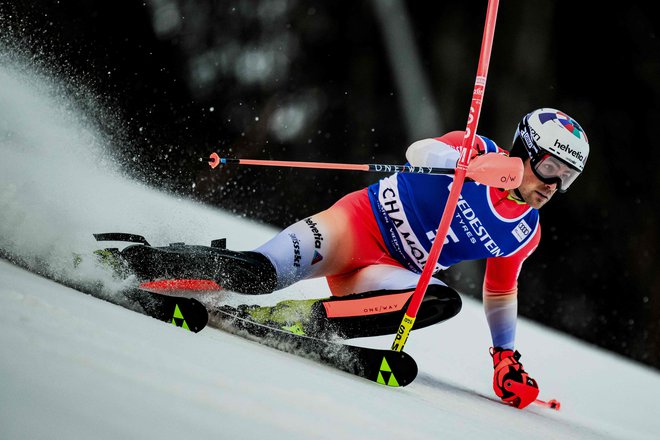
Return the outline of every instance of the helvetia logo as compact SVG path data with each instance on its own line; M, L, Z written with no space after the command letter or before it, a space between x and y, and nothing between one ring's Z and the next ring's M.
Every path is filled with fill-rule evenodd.
M554 144L554 146L558 149L565 152L569 155L574 157L578 159L579 161L584 162L585 158L580 151L572 149L569 144L561 144L557 138Z
M307 224L311 231L314 237L315 243L315 247L316 249L320 249L322 244L323 239L324 240L323 236L319 230L317 228L317 223L311 220L311 218L307 218L306 217L305 222Z

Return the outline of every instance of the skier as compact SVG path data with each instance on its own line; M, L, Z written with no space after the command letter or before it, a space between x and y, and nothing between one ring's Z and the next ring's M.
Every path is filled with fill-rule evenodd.
M196 257L177 254L176 264L182 269L177 273L172 272L172 261L165 263L170 276L192 277L209 270L224 289L247 294L271 293L304 279L326 277L333 296L324 300L285 301L274 307L242 307L239 312L252 319L301 333L320 334L329 329L346 337L395 334L428 256L453 180L451 176L396 173L364 189L346 195L328 209L304 219L286 228L265 244L249 252L222 251ZM564 193L583 170L589 151L587 136L578 123L563 112L549 108L541 108L526 115L517 126L510 155L524 160L523 181L516 190L504 190L473 182L465 182L435 271L443 270L461 261L487 259L483 289L483 304L492 339L491 354L494 366L493 390L503 400L520 408L532 402L538 393L537 383L524 370L514 345L517 316L517 279L524 261L538 246L541 235L539 211L558 191ZM412 166L456 167L464 132L454 131L437 138L417 141L408 148L406 157ZM461 308L461 300L457 292L437 278L431 278L414 326L418 329L456 316ZM477 135L475 154L488 156L507 153L488 138ZM143 266L153 270L159 266L153 260ZM143 272L143 279L155 275Z

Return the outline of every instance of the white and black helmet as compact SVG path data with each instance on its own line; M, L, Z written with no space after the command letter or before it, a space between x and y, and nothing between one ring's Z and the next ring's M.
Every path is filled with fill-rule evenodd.
M565 192L571 184L583 170L589 154L589 143L585 132L575 120L566 114L558 110L550 108L542 108L533 111L525 116L519 124L515 134L511 151L511 156L524 158L529 157L531 161L531 168L539 179L547 183L557 183L559 192Z

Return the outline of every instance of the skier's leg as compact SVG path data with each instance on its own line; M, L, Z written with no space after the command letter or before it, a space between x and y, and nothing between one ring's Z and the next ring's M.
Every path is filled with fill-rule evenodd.
M371 208L366 189L347 195L328 209L291 225L254 251L266 256L276 270L277 276L277 290L286 287L300 280L353 272L357 269L374 264L398 264L387 252Z
M340 272L343 268L343 262L350 259L353 251L350 242L345 238L350 238L347 221L341 212L327 210L302 220L286 228L272 239L254 251L265 255L275 268L277 275L277 289L281 289L301 280L322 277L329 274Z
M273 267L269 260L263 255L255 252L239 252L217 247L172 244L164 247L155 247L139 245L129 246L120 253L121 260L127 264L130 272L136 276L141 281L195 279L214 280L222 289L242 292L259 293L268 293L274 290L276 283L276 275Z
M353 273L330 277L329 282L334 294L336 288L349 289L360 293L315 300L284 300L273 306L241 306L237 312L250 320L267 325L318 336L333 334L347 338L372 336L396 333L420 276L403 268L390 265L374 265L362 269ZM415 324L415 330L444 321L456 315L461 310L461 300L458 294L439 280L432 278L420 307Z
M170 279L213 279L224 289L246 294L262 294L286 287L300 280L353 271L357 268L380 262L395 262L387 253L374 218L366 189L346 196L327 210L302 220L288 227L266 243L253 251L233 251L217 247L176 245L157 247L139 245L128 247L120 255L130 266L131 271L141 280Z
M395 334L402 320L420 276L402 267L387 265L374 265L363 268L352 273L329 277L328 281L334 295L340 295L314 304L311 315L317 319L311 320L322 326L329 325L330 329L346 337L362 337L389 334ZM432 277L417 315L414 328L418 329L447 320L459 313L463 304L457 292L436 278ZM328 331L324 328L309 330L321 333ZM362 293L346 295L349 291Z

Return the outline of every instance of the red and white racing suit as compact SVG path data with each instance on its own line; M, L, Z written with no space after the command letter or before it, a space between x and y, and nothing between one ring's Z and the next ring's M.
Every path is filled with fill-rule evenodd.
M337 296L380 290L398 290L415 287L435 237L453 178L449 176L398 173L382 179L369 187L345 196L328 209L291 225L255 251L265 254L276 268L279 289L303 279L326 277L332 293ZM539 215L537 210L510 197L507 191L472 182L465 182L436 270L445 269L461 261L487 259L483 290L484 306L494 346L513 349L517 316L517 279L524 261L536 248L540 239ZM449 133L439 138L420 140L409 147L407 156L411 164L417 166L454 167L458 158L458 148L463 138L463 131ZM478 152L487 153L504 151L487 138L476 136ZM444 284L439 280L431 277L431 283Z

